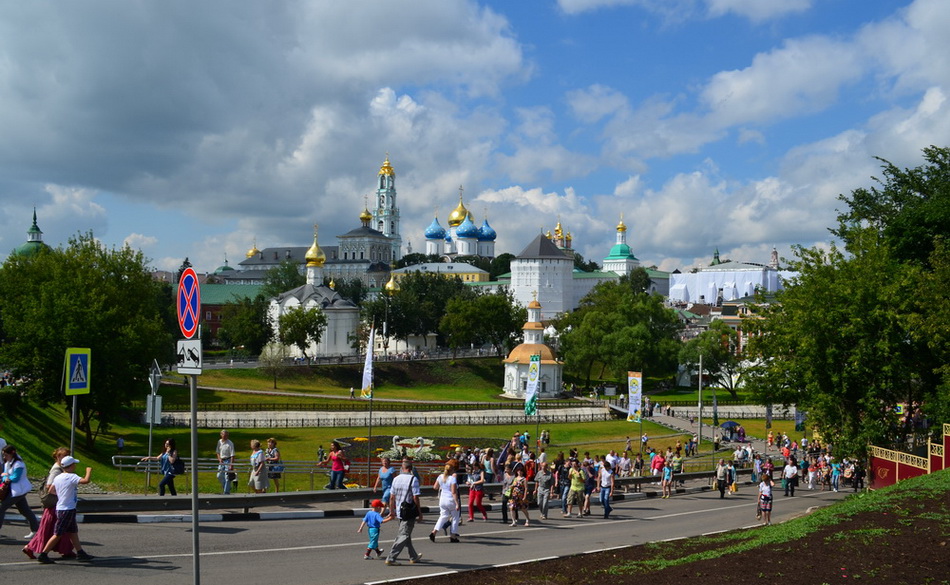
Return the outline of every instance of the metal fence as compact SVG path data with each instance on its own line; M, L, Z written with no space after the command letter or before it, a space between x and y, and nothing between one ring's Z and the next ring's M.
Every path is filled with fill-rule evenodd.
M374 412L373 419L373 426L419 426L442 425L504 425L513 424L522 425L602 422L616 419L616 415L607 412L562 414L553 413L530 416L515 412L492 414L422 414L404 413L396 415L379 415ZM207 428L299 428L319 426L324 427L352 427L367 426L367 416L340 416L312 417L294 416L292 412L271 416L242 417L238 416L224 416L202 420L199 413L198 427ZM190 415L184 412L162 415L162 425L173 427L190 427Z
M316 411L337 412L369 412L370 403L364 399L352 400L342 399L332 402L292 403L198 403L196 407L198 411L224 412L299 411L312 412ZM494 402L391 402L374 400L372 406L374 412L401 412L411 411L416 412L458 410L463 411L486 410L524 410L524 401ZM597 407L605 404L601 401L589 401L581 402L569 400L565 401L539 401L539 409L555 409L589 407ZM164 411L183 411L190 412L190 403L175 403L165 402L162 407ZM145 402L137 401L131 403L132 408L143 410L147 407Z

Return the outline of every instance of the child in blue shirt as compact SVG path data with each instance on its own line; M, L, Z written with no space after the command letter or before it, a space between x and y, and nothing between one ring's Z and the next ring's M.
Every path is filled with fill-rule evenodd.
M371 560L370 554L375 551L377 559L383 553L378 544L381 524L389 521L392 517L388 516L384 519L381 514L384 507L382 500L376 499L371 502L371 510L366 513L357 531L360 534L365 525L368 529L369 542L364 556L364 560Z

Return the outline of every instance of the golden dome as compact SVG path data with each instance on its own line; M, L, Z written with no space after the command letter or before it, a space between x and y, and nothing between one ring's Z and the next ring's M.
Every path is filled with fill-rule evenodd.
M359 217L362 223L363 222L368 222L372 220L372 215L368 209L368 208L364 207L364 209L361 213Z
M318 244L317 231L317 227L314 225L314 236L313 243L306 253L305 258L308 267L322 267L327 259L325 254Z
M384 285L384 289L387 294L398 290L398 286L395 280L395 274L391 272L391 277L389 281Z
M451 227L458 227L465 219L469 215L469 211L465 207L462 201L462 188L460 185L459 192L459 205L450 213L448 220L448 225Z
M257 249L256 244L256 239L253 244L251 249L249 249L246 253L246 258L251 258L259 254L260 254L260 250Z
M552 235L550 230L548 230L545 235L546 238L550 240L551 238L552 240Z
M558 221L554 231L555 234L559 239L562 235L562 226L560 221Z
M335 282L332 278L327 286L332 290L334 290L336 285L335 286Z
M623 221L623 217L621 213L621 218L617 226L616 227L616 231L620 232L624 232L627 231L627 227Z
M573 236L572 236L571 232L568 232L566 236L566 240L569 242L573 240Z
M388 156L388 152L386 158L380 169L378 175L384 175L395 176L395 172L389 161Z
M540 355L542 364L550 364L557 363L556 357L550 347L544 344L521 344L515 347L509 355L504 361L504 363L521 363L528 364L532 355Z

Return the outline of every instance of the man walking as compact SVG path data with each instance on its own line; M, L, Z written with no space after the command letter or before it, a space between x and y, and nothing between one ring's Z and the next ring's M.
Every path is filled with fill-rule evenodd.
M218 470L218 478L222 485L224 495L231 494L231 484L230 476L234 469L233 464L233 460L235 452L234 444L229 438L229 432L222 429L216 449L216 455L219 463Z
M416 521L422 521L422 515L419 500L420 490L419 481L413 473L413 465L411 461L404 459L401 474L394 479L391 486L390 505L390 518L399 519L398 533L384 564L391 566L396 566L400 564L396 559L404 548L408 548L409 562L415 565L421 558L421 554L417 553L411 540L412 533Z

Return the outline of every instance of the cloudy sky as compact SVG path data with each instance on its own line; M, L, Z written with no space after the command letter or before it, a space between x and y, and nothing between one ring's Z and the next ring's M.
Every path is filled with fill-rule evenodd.
M840 194L870 183L882 156L902 166L918 166L922 147L950 144L950 3L945 0L511 0L187 1L0 1L0 200L0 246L10 249L23 242L35 206L47 242L55 246L89 229L106 244L141 248L155 268L175 270L187 255L200 272L239 262L256 239L257 246L309 245L314 222L325 245L354 226L387 152L396 171L403 240L424 251L423 231L437 212L443 227L461 186L478 225L486 215L499 234L496 251L518 252L540 231L561 221L584 257L600 262L610 248L621 213L629 229L627 239L642 262L669 270L707 264L714 249L735 260L766 262L773 245L785 256L791 245L828 242Z

